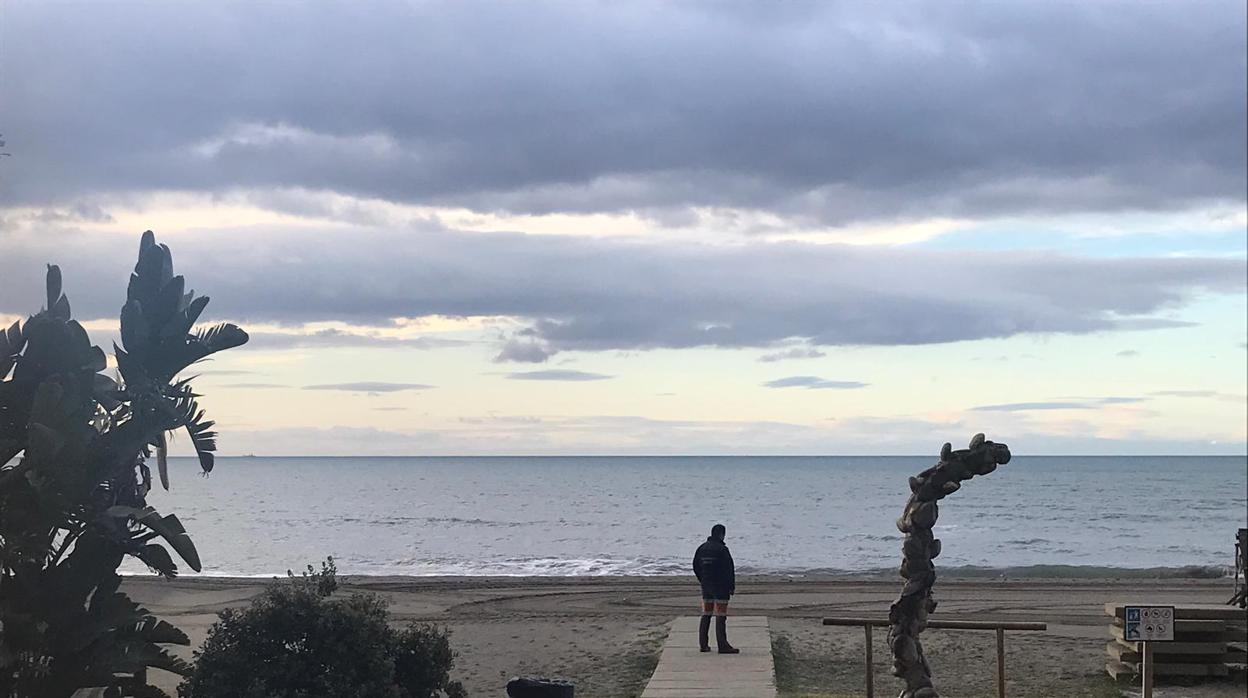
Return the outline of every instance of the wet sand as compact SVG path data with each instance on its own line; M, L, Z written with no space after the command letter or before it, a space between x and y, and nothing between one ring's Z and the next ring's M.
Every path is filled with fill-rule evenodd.
M697 587L684 578L340 577L342 593L369 591L386 597L394 622L429 621L449 627L458 656L453 673L475 698L503 696L506 679L519 673L557 676L576 682L578 696L611 698L639 695L655 663L669 623L676 616L697 614ZM1006 633L1009 696L1096 697L1120 695L1104 673L1107 618L1101 607L1109 601L1149 601L1163 603L1223 603L1231 594L1230 580L939 580L937 617L948 620L984 618L1048 622L1048 632ZM885 616L900 587L895 580L743 578L731 608L738 613L770 617L781 696L863 696L863 634L861 629L821 626L822 616ZM197 647L221 609L244 604L267 583L256 579L184 578L170 581L132 576L124 588L157 615L184 629ZM995 639L991 632L928 630L923 637L939 687L949 696L995 696ZM1244 683L1223 681L1200 686L1165 686L1156 696L1243 697ZM889 658L881 630L875 634L876 695L895 695L901 684L888 674ZM177 678L153 671L153 680L172 693Z

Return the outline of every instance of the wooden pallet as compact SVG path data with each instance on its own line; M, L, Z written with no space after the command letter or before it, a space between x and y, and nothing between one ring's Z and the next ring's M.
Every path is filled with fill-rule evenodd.
M1190 677L1227 677L1231 671L1230 667L1223 664L1154 664L1154 676L1163 677L1183 676ZM1114 680L1136 680L1140 674L1140 665L1136 663L1119 662L1112 659L1106 663L1106 671Z
M1248 661L1243 642L1248 641L1248 612L1234 607L1210 605L1175 605L1174 641L1153 643L1153 676L1224 677L1241 670L1241 666ZM1141 667L1144 643L1127 641L1124 637L1124 606L1163 606L1172 604L1143 602L1139 603L1111 603L1105 605L1105 613L1111 617L1108 633L1106 672L1115 679L1138 677Z
M1155 648L1153 657L1156 662L1170 664L1226 664L1233 663L1241 656L1236 653L1223 651L1204 654L1161 654ZM1108 655L1118 661L1129 664L1134 664L1142 661L1142 650L1128 648L1117 642L1106 643L1106 651Z

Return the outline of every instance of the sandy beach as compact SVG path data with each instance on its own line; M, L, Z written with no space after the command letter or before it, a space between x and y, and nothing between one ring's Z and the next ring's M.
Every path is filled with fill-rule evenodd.
M369 590L387 597L394 621L432 621L449 627L458 656L454 673L474 696L502 696L506 679L519 673L559 676L577 683L577 696L615 698L640 695L672 618L696 613L696 589L689 579L671 577L498 578L345 577L341 593ZM1230 580L941 580L936 589L939 619L994 618L1048 622L1048 632L1007 634L1008 690L1013 696L1094 697L1119 695L1104 673L1107 616L1101 610L1105 602L1123 600L1175 603L1223 603L1231 592ZM823 616L884 616L899 587L894 579L796 579L772 577L743 579L732 607L737 613L769 616L781 696L862 696L862 630L821 626ZM170 581L133 576L125 581L125 589L153 612L184 629L198 646L220 610L245 603L267 583L262 579L184 578ZM924 637L939 686L950 696L986 696L994 694L994 640L991 633L929 630ZM1223 681L1195 686L1164 686L1158 696L1243 697L1243 682ZM882 633L876 635L877 693L894 694L900 684L888 674L888 656ZM176 687L176 678L154 672L153 679L169 691Z

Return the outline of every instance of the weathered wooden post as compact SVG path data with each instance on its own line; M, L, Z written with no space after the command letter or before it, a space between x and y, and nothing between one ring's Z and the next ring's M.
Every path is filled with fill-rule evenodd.
M1004 637L1004 629L999 627L996 630L997 656L997 678L998 698L1005 698L1005 660Z
M897 526L905 536L900 574L906 581L899 599L890 607L888 641L894 660L892 673L907 683L899 698L939 698L919 638L937 604L931 593L936 577L933 561L941 552L941 542L933 536L932 529L938 517L938 501L959 489L963 480L993 472L998 465L1008 463L1011 457L1008 446L985 440L984 434L976 434L967 449L954 451L948 442L942 447L940 463L909 479L911 494ZM1003 655L999 656L999 670L1003 671ZM1002 676L999 680L999 689L1004 690Z
M872 625L868 624L864 625L865 637L866 673L866 698L874 698L873 677L873 632Z
M1152 642L1144 642L1143 647L1141 670L1142 674L1142 698L1153 698L1154 668Z

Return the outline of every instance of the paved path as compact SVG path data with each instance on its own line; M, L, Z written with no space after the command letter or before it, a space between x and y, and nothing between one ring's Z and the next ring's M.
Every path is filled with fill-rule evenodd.
M715 652L701 653L698 648L697 632L699 620L698 616L684 616L674 620L657 666L641 698L776 698L768 619L764 616L730 616L728 622L729 641L742 652L737 655L719 655ZM713 623L710 634L712 649L715 645Z

